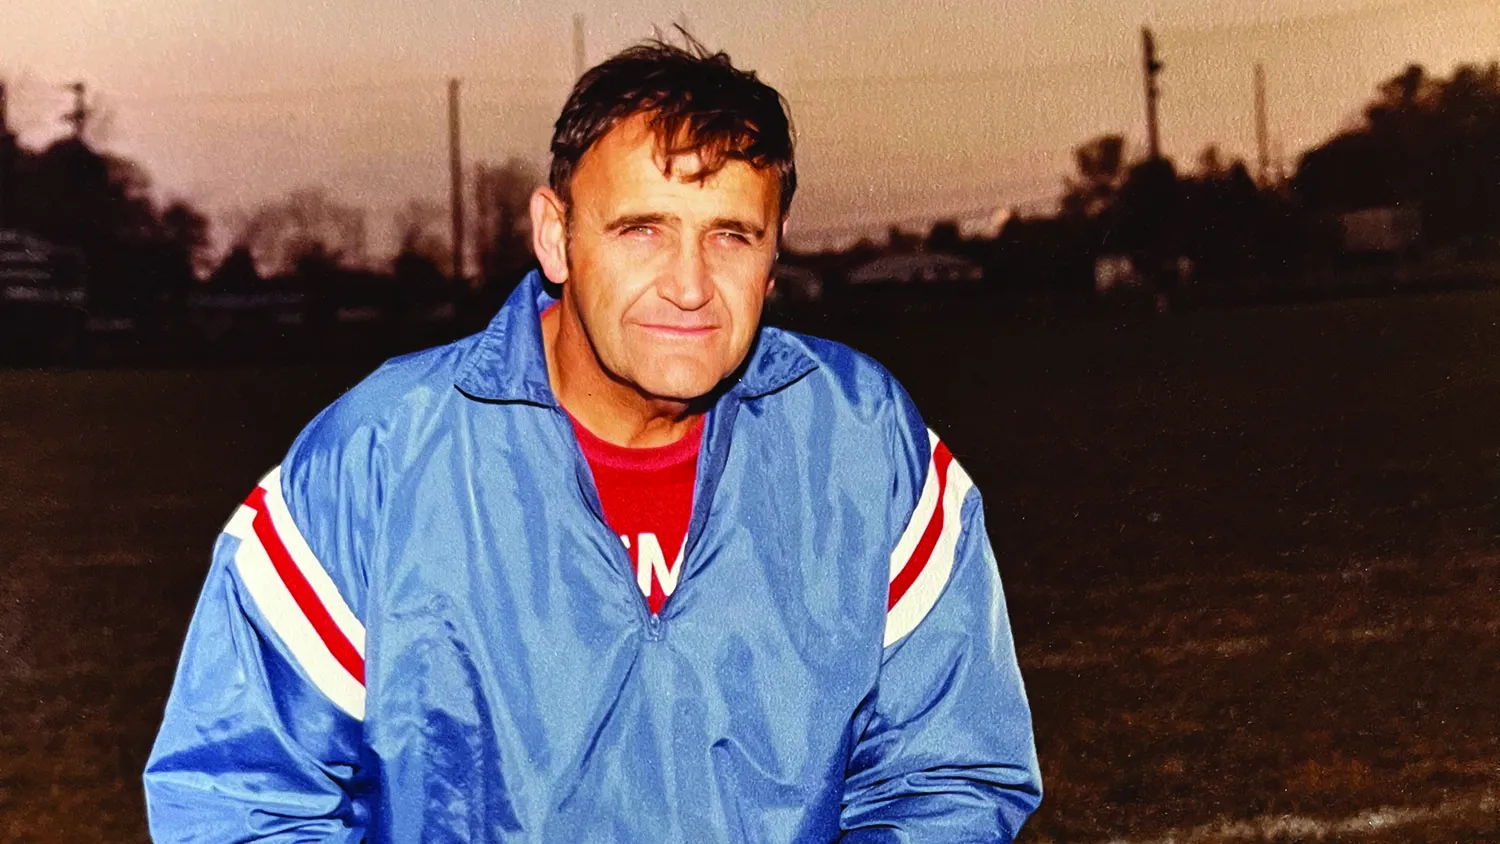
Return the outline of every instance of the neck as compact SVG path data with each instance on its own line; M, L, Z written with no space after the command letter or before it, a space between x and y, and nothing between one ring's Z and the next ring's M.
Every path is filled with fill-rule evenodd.
M690 431L703 410L688 402L648 396L608 375L594 356L580 323L564 299L542 314L542 334L550 384L562 407L594 436L612 444L629 447L655 447L675 443Z

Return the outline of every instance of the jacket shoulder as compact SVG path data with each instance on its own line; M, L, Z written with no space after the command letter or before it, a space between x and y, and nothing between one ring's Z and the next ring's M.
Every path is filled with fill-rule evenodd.
M916 452L926 445L926 425L916 405L898 378L876 359L845 344L824 338L787 331L779 331L780 339L795 346L817 365L796 387L825 396L840 414L847 414L855 420L880 426L905 444L917 444Z
M396 357L386 361L322 410L303 430L292 447L289 460L309 451L330 450L340 451L357 441L384 441L441 410L456 392L455 379L464 356L477 340L476 334L444 345Z

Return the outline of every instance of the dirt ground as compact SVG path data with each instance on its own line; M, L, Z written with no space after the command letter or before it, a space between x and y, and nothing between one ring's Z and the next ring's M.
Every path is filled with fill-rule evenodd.
M984 492L1034 714L1048 796L1023 837L1031 842L1420 841L1500 840L1500 645L1500 563L1494 498L1500 476L1500 294L1474 293L1261 309L1016 318L974 301L866 309L819 323L820 330L853 341L895 369ZM309 417L361 373L345 366L145 372L0 372L0 842L145 841L139 778L213 538L226 515Z

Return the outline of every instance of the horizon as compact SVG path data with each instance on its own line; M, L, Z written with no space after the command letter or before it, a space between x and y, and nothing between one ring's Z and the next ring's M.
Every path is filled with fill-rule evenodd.
M803 179L792 215L790 243L803 249L880 235L891 225L920 230L943 218L973 223L1010 209L1032 214L1052 208L1073 168L1072 148L1097 134L1122 133L1135 151L1143 148L1144 116L1139 51L1140 26L1152 25L1166 69L1161 76L1163 152L1186 172L1207 143L1255 168L1252 72L1257 60L1267 67L1270 124L1283 170L1292 171L1297 155L1356 123L1378 84L1413 63L1443 76L1459 64L1500 59L1500 6L1469 0L1316 3L1311 0L1123 3L1072 11L1029 0L997 14L975 3L944 6L871 0L849 8L829 2L736 22L710 10L643 3L639 15L624 15L582 2L589 65L650 33L650 26L684 22L711 49L722 49L784 93L799 131L798 166ZM517 156L543 171L550 126L573 78L572 16L519 5L496 11L469 0L447 0L443 16L424 17L411 3L383 2L349 21L330 5L305 9L286 0L242 0L237 9L184 10L148 0L106 10L87 0L58 4L21 0L20 26L0 35L0 77L11 82L12 125L28 148L41 146L65 132L66 83L86 82L101 120L95 128L100 147L143 166L159 199L183 198L209 214L221 245L229 216L313 185L366 212L371 258L387 254L395 211L414 198L446 204L448 188L446 85L450 76L462 79L465 169ZM506 21L519 25L491 40L472 34Z

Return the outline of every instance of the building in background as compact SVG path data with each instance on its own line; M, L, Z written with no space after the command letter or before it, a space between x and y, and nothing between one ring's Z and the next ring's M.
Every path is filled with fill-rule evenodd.
M849 275L848 281L851 286L975 282L983 278L982 268L976 263L948 254L929 252L918 252L907 254L892 254L879 257L854 269Z
M15 229L0 229L0 359L45 359L69 352L76 344L86 319L87 292L83 257L78 250L59 246L27 232Z
M1342 236L1342 245L1345 252L1360 254L1396 254L1410 251L1418 245L1422 231L1422 219L1420 211L1414 208L1389 206L1369 208L1343 213L1339 218Z

